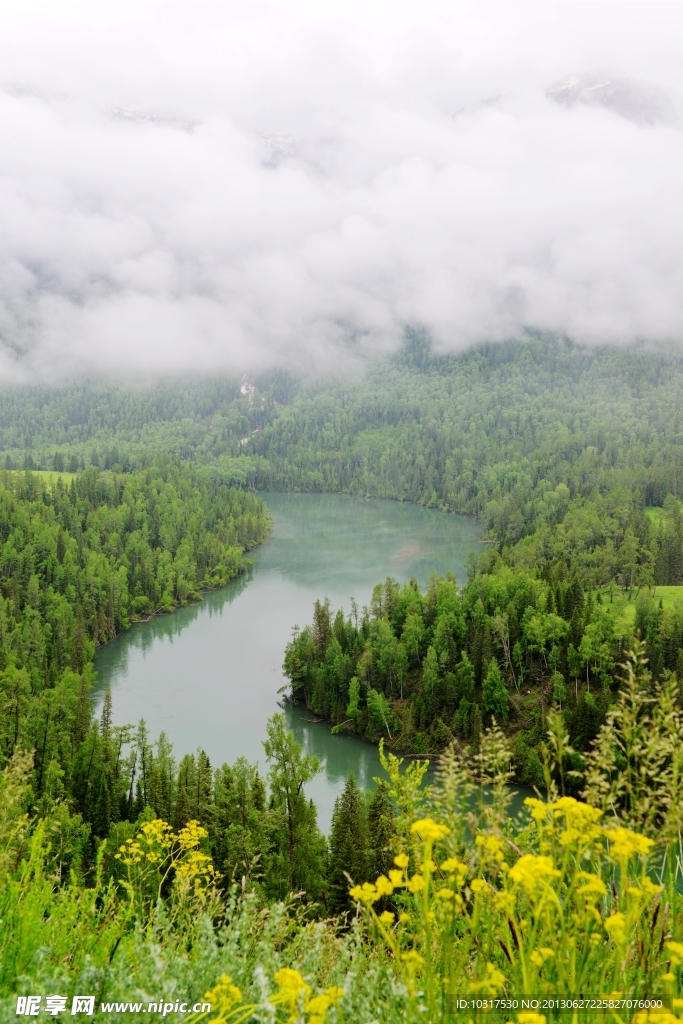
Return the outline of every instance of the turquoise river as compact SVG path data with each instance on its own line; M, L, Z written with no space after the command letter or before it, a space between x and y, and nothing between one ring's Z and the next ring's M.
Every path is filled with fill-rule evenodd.
M191 606L137 624L96 653L98 705L107 684L111 686L116 724L135 723L143 717L154 736L164 729L178 757L201 746L215 766L243 755L265 766L262 746L267 718L278 710L286 680L282 674L283 652L295 623L302 627L311 620L313 600L328 596L334 609L342 606L348 615L351 596L361 605L368 604L373 586L390 576L402 583L414 576L422 587L433 570L442 575L449 571L462 583L468 553L482 551L477 521L403 503L326 494L263 494L274 520L270 538L250 555L254 565L242 577ZM360 786L370 789L380 770L376 747L358 738L331 734L328 723L312 721L313 716L303 708L284 707L291 729L307 750L318 755L325 768L306 790L318 806L320 826L327 830L335 799L352 769Z

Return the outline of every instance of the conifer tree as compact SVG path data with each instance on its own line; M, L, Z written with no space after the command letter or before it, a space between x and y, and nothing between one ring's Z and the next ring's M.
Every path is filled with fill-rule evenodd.
M184 827L190 819L191 815L191 808L187 790L183 780L179 784L174 814L173 824L176 829L180 829Z
M350 908L348 875L357 884L368 880L370 876L370 861L368 815L363 797L356 784L354 773L351 771L342 794L335 802L330 839L329 888L329 910L333 913L340 913Z
M392 848L392 841L395 835L395 817L387 783L380 780L368 808L369 856L370 879L375 879L381 874L387 875L389 870L393 869L393 857L395 852Z
M506 721L508 713L508 696L504 681L497 661L494 657L490 663L487 673L482 686L482 694L485 711L494 716L499 722Z
M271 765L268 776L271 791L270 810L271 849L265 874L266 892L272 897L281 899L290 892L306 892L311 900L317 901L323 898L327 851L326 841L318 829L316 805L305 798L304 787L322 768L317 757L304 754L302 747L287 728L283 714L276 714L269 719L267 726L268 739L262 744Z

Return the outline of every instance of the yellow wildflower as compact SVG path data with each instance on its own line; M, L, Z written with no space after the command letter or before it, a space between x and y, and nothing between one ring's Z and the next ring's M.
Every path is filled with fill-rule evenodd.
M494 905L496 909L508 915L512 914L515 904L515 898L513 894L504 890L495 894L494 899Z
M491 835L487 837L484 848L486 853L493 858L499 861L504 860L503 845L500 839L496 835Z
M242 1001L242 994L239 988L232 983L232 979L227 975L223 975L219 980L215 987L204 994L203 1001L210 1003L213 1011L219 1014L219 1019L231 1010L234 1006Z
M533 1012L522 1012L517 1015L517 1024L546 1024L546 1018L544 1015ZM508 1021L507 1024L515 1024L511 1021Z
M304 980L298 970L289 968L283 968L276 972L274 979L279 989L278 996L280 1001L289 1008L290 1013L294 1014L296 1005L301 996L307 1000L311 991L310 987Z
M604 924L604 928L612 938L617 945L623 944L625 937L626 919L623 913L617 912L608 917Z
M510 868L509 873L510 877L515 884L521 884L529 895L535 891L539 884L549 881L554 878L560 877L561 872L554 868L550 857L525 854Z
M441 870L448 874L454 873L464 867L466 871L466 866L461 864L456 858L449 858L441 863Z
M541 947L537 950L534 950L530 955L531 960L537 967L542 967L546 960L554 956L554 950L548 947Z
M604 830L603 833L610 843L609 855L612 859L620 861L626 860L635 855L647 855L654 844L653 840L625 828L620 827Z
M339 1001L343 996L343 990L337 986L330 986L325 992L306 1001L305 1005L305 1009L309 1017L308 1024L324 1024L327 1012L330 1006Z
M395 914L389 911L384 911L379 917L379 921L385 925L390 926L394 923Z
M564 816L567 828L575 828L583 831L598 821L603 813L600 809L578 801L571 797L561 797L551 807L554 817Z
M473 880L469 883L472 891L477 895L484 892L488 890L488 886L485 880L478 878Z
M469 990L474 994L481 994L487 996L495 996L502 989L505 984L505 977L499 969L489 962L486 966L484 978L479 981L471 981L469 984Z
M405 881L404 877L404 873L400 870L396 869L389 870L389 879L391 883L394 887L398 887L403 885Z
M394 864L396 864L398 868L404 869L408 867L409 863L409 857L404 853L399 853L394 859Z
M210 857L196 850L191 850L176 867L175 885L179 887L188 882L197 885L208 885L216 874Z
M406 887L410 892L415 893L422 891L425 887L425 881L422 875L415 874L407 883Z
M425 842L435 842L449 834L450 830L447 826L435 822L430 818L425 818L413 823L411 827L411 831L418 834L421 839Z
M605 895L607 890L604 882L597 875L587 872L579 872L577 878L583 882L576 891L578 895L601 897Z
M525 805L529 807L531 816L536 822L543 822L547 816L553 809L553 805L544 803L536 798L529 797L524 800Z
M655 884L646 874L640 879L640 887L648 897L653 897L659 894L663 891L663 887Z
M424 962L424 958L415 950L410 950L401 956L401 960L406 963L410 967L416 967L422 965Z
M361 885L356 885L349 890L350 895L354 900L362 902L369 906L381 897L374 885L366 882Z
M399 921L402 925L403 924L407 923L410 919L410 915L406 912L404 910L399 916Z
M181 849L186 850L190 849L198 845L200 841L208 836L208 831L200 825L198 821L192 820L182 829L178 832L178 839Z
M670 955L671 964L674 966L679 966L683 961L683 944L672 940L665 942L665 945Z
M456 893L450 888L446 887L442 887L436 892L436 896L441 899L447 901L454 899Z
M377 879L375 885L377 892L379 896L390 895L394 892L394 886L384 875L380 875Z

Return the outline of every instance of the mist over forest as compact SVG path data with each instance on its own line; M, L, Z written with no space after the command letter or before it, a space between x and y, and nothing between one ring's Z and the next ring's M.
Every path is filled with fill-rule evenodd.
M283 364L298 372L358 369L401 346L404 328L427 330L440 353L517 337L525 328L566 334L579 344L680 343L683 322L681 268L681 10L678 4L421 4L345 4L242 5L201 0L190 21L184 3L129 3L101 10L73 0L58 7L31 0L8 8L1 47L0 157L0 377L7 382L46 382L94 373L132 378L193 372L258 372Z

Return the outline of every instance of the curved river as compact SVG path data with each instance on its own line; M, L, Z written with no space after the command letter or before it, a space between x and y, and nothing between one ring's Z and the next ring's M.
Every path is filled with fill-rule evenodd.
M334 609L342 606L348 615L352 595L360 606L369 603L373 586L390 576L402 583L414 576L423 587L432 569L441 575L451 570L463 582L467 554L483 549L476 520L401 503L327 494L263 494L274 520L270 539L250 554L254 566L235 582L190 606L136 625L96 652L97 705L107 684L111 686L116 724L135 723L143 717L154 737L165 730L177 757L203 747L215 766L243 755L266 770L262 746L267 718L279 710L280 690L287 682L282 673L283 654L293 626L310 623L314 599L329 597ZM332 736L327 722L314 723L306 709L284 707L290 726L299 741L324 762L324 770L306 789L317 804L321 828L328 830L334 802L352 769L361 788L374 788L373 777L381 771L375 746L350 736Z

